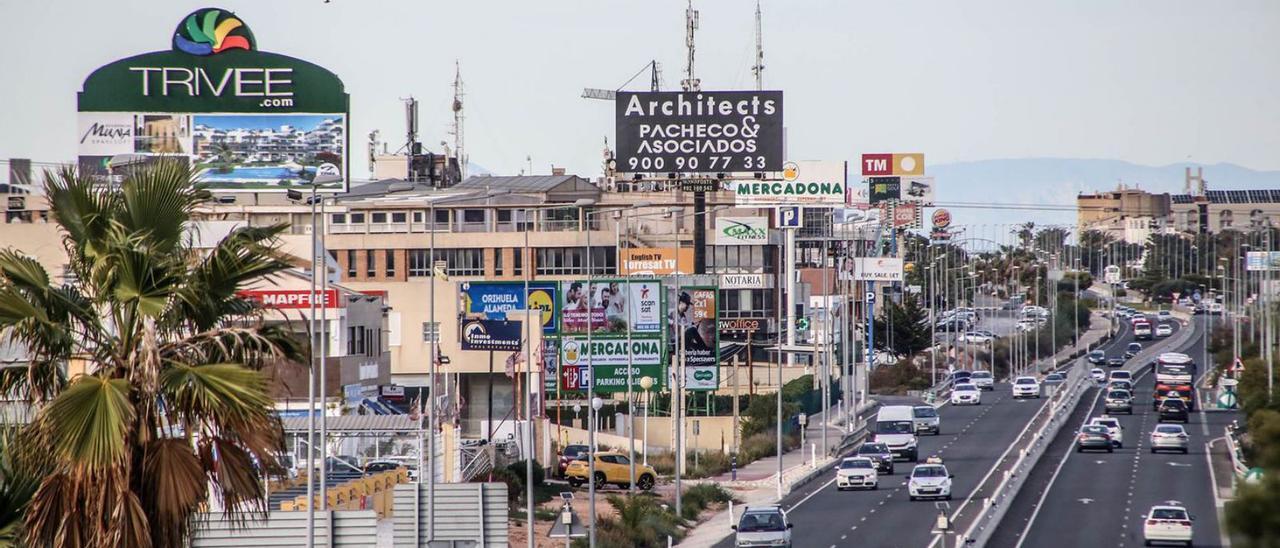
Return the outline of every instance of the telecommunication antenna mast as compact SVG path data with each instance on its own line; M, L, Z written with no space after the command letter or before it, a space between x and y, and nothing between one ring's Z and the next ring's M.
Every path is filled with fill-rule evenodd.
M756 57L756 63L752 68L755 78L756 90L763 90L762 82L762 78L764 66L763 64L764 56L762 43L761 8L760 1L757 0L756 4L755 21L755 35Z
M686 77L682 82L682 87L684 91L700 91L700 81L695 74L695 32L698 27L698 20L699 12L693 9L692 0L688 0L688 6L686 12L686 40L687 54Z
M455 61L455 79L453 85L454 96L451 108L453 113L453 120L450 133L453 137L454 152L457 160L461 179L466 180L467 158L465 153L464 124L465 118L463 100L464 94L464 88L460 73L460 62Z

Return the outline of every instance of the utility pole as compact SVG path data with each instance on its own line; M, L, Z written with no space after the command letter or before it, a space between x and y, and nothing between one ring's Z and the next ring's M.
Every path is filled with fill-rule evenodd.
M454 142L454 153L459 167L460 179L465 180L467 174L464 132L464 107L463 103L464 89L460 73L460 61L455 60L455 79L453 85L454 96L451 108L453 113L453 121L450 133Z
M756 64L751 68L755 78L756 90L763 90L762 82L764 54L762 43L762 21L760 0L757 0L756 4L755 19L755 52Z

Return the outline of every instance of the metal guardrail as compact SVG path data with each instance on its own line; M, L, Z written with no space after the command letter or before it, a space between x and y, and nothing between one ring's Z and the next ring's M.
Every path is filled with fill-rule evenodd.
M1230 455L1233 470L1237 479L1243 479L1250 468L1245 463L1243 458L1242 449L1236 438L1239 429L1234 420L1233 423L1225 428L1226 435L1225 435L1228 451Z

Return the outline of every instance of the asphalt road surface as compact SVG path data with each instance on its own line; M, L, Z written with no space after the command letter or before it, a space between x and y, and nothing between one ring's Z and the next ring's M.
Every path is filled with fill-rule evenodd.
M1211 438L1220 436L1226 424L1237 417L1236 413L1197 410L1186 427L1189 437L1189 454L1150 453L1149 437L1158 420L1151 408L1153 373L1149 371L1136 384L1134 415L1117 415L1123 428L1125 446L1112 453L1075 453L1074 435L1084 420L1104 413L1097 389L1091 390L1071 418L1034 469L989 544L994 547L1083 546L1143 546L1142 524L1151 506L1169 500L1181 501L1196 519L1193 526L1195 546L1221 546L1220 533L1205 443ZM1178 349L1201 361L1203 337L1198 336ZM1200 373L1208 369L1201 364Z
M934 500L909 501L905 481L913 465L909 462L897 462L895 475L881 477L878 491L836 491L833 471L783 498L782 505L794 524L793 544L798 547L855 546L902 547L917 548L928 545L932 539L930 530L938 513ZM975 488L1046 400L1012 400L1009 384L997 383L993 391L984 393L981 406L960 406L944 405L940 409L942 435L920 436L919 443L921 460L932 455L941 456L954 476L951 508L956 508ZM1132 338L1127 331L1103 348L1120 352ZM732 547L734 541L731 537L715 546Z

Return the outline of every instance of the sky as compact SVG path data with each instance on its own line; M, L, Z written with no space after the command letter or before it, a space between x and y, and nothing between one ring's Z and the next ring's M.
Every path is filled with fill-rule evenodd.
M1228 162L1260 170L1280 170L1280 50L1273 30L1280 27L1280 1L1095 0L845 1L763 0L764 87L784 90L789 159L849 160L870 152L924 152L927 164L1030 157L1118 159L1145 165ZM602 149L613 131L612 105L579 97L583 87L616 88L654 59L661 63L665 89L677 89L684 69L684 2L672 0L415 1L400 0L142 1L137 0L36 2L0 0L0 19L8 22L0 40L0 158L23 157L43 162L72 160L76 141L75 94L92 69L127 56L170 48L170 33L188 12L209 4L233 10L253 29L259 48L312 61L339 74L351 96L351 147L362 152L369 132L377 128L393 150L404 143L403 97L420 99L420 140L435 150L447 136L455 61L460 63L466 87L466 145L471 161L499 174L548 173L553 164L585 176L599 175ZM745 0L701 0L695 67L705 90L753 88L753 4ZM366 175L363 154L353 154L355 179ZM628 89L646 89L649 79L643 74Z

